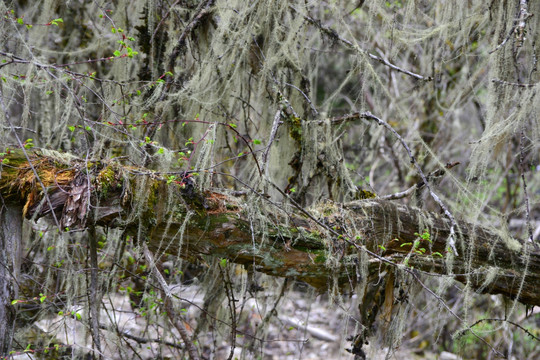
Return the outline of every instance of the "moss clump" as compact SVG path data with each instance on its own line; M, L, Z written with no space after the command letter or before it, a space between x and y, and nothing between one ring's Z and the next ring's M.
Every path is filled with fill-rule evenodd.
M374 198L377 196L376 194L367 190L362 189L358 189L355 195L356 200L358 200Z
M288 122L290 126L289 135L290 133L291 138L300 143L302 140L302 127L301 120L300 118L293 115L292 115L288 117Z
M99 172L96 178L97 189L99 193L101 198L106 198L111 188L117 185L116 172L111 165L108 165Z
M326 262L326 257L323 253L319 254L315 257L314 262L316 263L320 263L318 264Z

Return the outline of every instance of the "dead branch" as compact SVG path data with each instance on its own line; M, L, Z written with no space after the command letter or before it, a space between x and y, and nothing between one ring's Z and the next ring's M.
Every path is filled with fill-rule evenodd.
M148 248L155 252L165 243L169 254L181 252L182 257L193 260L205 256L217 256L273 276L290 277L304 281L323 291L335 285L348 290L357 283L358 251L369 253L368 271L377 274L382 264L407 271L418 271L426 275L446 276L464 283L478 292L500 294L529 305L540 305L540 294L537 289L540 282L540 250L531 243L461 220L455 220L456 249L464 256L455 257L447 252L447 240L453 224L446 217L380 199L370 199L344 204L325 203L329 209L320 212L320 205L286 213L265 197L259 197L260 201L267 201L273 212L273 223L251 222L242 199L215 192L196 194L195 189L168 182L158 173L116 165L106 167L113 174L106 198L87 220L102 225L121 227L135 236L141 222L148 225ZM40 201L41 194L24 155L18 150L6 156L9 165L3 165L0 180L0 192L5 199L23 204ZM52 196L60 190L53 179L58 163L34 150L30 155L35 169ZM173 199L174 208L167 208L164 201L147 201L142 205L125 198L133 194L150 192L153 199ZM412 245L425 230L430 233L430 243L421 240L422 251L412 251ZM328 223L351 224L340 231L329 232L323 225ZM132 180L138 176L149 176L144 189L138 189ZM179 232L188 213L192 214L183 235L182 247L178 244ZM140 217L130 222L120 222L138 206ZM89 172L97 175L107 164L94 161L96 168ZM123 176L133 187L128 194L122 190ZM100 190L93 178L94 196L100 196ZM62 188L69 189L69 179L63 179ZM453 267L448 266L447 257L452 257ZM70 175L72 182L78 174L73 171ZM336 257L340 259L338 264L328 260ZM58 203L57 212L63 205Z

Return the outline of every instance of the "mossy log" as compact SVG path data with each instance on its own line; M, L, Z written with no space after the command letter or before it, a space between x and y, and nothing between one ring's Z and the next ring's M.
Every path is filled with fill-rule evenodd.
M225 259L273 276L289 277L305 281L321 291L338 287L344 289L364 280L361 276L377 275L382 267L395 267L411 273L453 277L478 292L503 295L529 305L540 305L540 249L531 244L464 221L458 221L456 247L459 255L452 254L447 244L451 223L441 215L375 198L344 204L325 202L308 209L278 210L262 214L260 218L254 218L247 209L258 201L263 209L268 201L264 195L254 193L238 197L215 191L198 192L186 173L180 174L171 181L171 174L164 175L148 170L125 166L113 161L84 161L62 153L38 151L23 152L18 150L2 156L0 190L4 201L22 205L24 216L29 217L55 213L60 224L81 227L93 224L125 228L128 233L141 235L141 228L145 229L144 236L149 248L183 256L188 259L208 255ZM87 200L92 203L94 210L88 213L80 207L87 208ZM43 201L44 187L50 200ZM265 208L280 206L273 203Z

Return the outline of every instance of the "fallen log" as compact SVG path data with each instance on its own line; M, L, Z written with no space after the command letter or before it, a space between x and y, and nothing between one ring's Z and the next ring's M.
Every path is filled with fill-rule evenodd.
M254 192L243 197L228 195L226 191L211 191L199 192L188 173L165 174L123 165L114 161L94 161L78 159L66 154L48 151L24 151L18 150L2 155L0 191L4 201L23 206L23 216L30 217L56 214L60 228L73 227L83 228L89 224L122 227L129 233L141 235L141 227L149 249L193 259L206 255L221 258L273 276L289 277L304 281L320 290L348 289L378 273L382 264L405 271L452 277L480 293L500 294L528 305L540 305L540 250L532 244L465 221L458 221L456 246L459 256L454 255L446 243L451 229L449 221L440 215L376 198L341 204L328 201L305 209L286 210L280 204L270 203L266 196Z

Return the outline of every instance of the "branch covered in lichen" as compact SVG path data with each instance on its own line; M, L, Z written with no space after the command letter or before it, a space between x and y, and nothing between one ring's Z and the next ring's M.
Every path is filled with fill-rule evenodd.
M192 185L169 183L159 173L96 161L91 163L90 168L84 168L74 159L69 165L35 151L31 158L39 176L49 189L49 196L67 193L63 198L55 197L56 211L60 212L70 196L69 191L79 172L88 173L92 187L91 203L99 199L99 205L85 221L97 224L125 228L128 233L137 234L141 222L147 230L147 240L149 248L156 251L161 250L190 259L208 256L223 258L273 276L288 277L302 280L323 291L337 287L345 289L355 285L360 280L357 276L360 258L358 251L364 251L371 255L367 265L369 275L378 273L381 265L397 267L405 271L448 276L467 284L476 291L504 295L530 305L540 305L540 293L536 290L540 279L540 251L527 242L503 237L492 231L463 221L457 221L457 249L466 256L454 257L446 243L451 227L450 221L438 215L379 199L368 199L345 204L326 202L301 211L274 211L272 221L262 225L247 216L247 203L237 197L218 192L199 193ZM0 190L4 199L19 202L33 209L42 196L32 175L28 173L28 165L19 150L5 156L0 179ZM527 261L528 273L523 272Z

